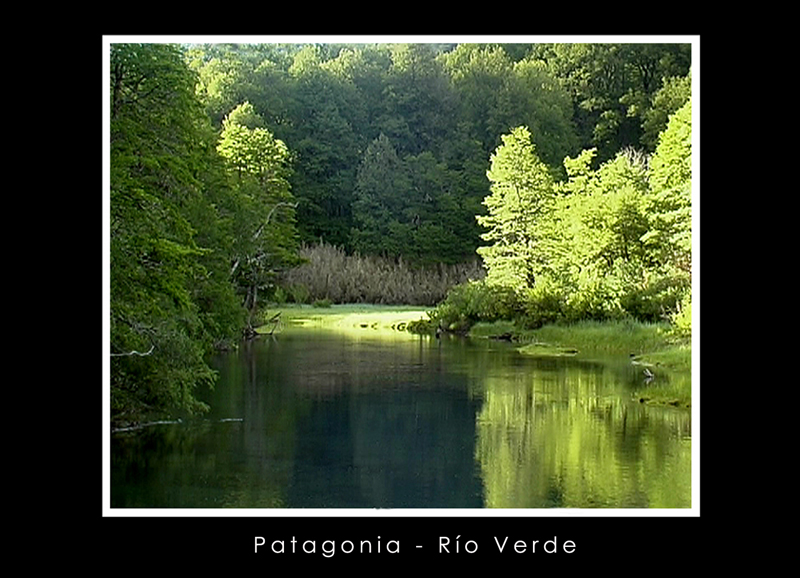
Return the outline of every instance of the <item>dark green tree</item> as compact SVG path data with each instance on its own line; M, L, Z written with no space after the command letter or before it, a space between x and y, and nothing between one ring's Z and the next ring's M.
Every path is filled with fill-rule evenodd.
M424 44L402 44L391 47L391 65L385 76L383 96L385 103L385 113L378 121L379 130L394 142L400 156L415 155L425 151L430 151L437 155L455 125L456 102L446 73L436 57L436 53L431 46Z
M550 71L568 92L573 104L573 119L582 148L597 148L599 161L604 162L612 158L620 151L629 146L640 147L643 132L642 123L646 117L652 97L662 86L663 78L687 75L691 62L691 46L687 44L588 44L541 44L534 47L533 54L536 58L545 61Z
M352 243L355 250L363 254L376 254L395 257L402 255L408 246L413 220L406 209L410 186L410 179L406 165L398 155L396 150L389 138L382 134L368 146L363 159L359 167L353 206L354 226L352 233Z
M686 76L673 77L665 78L662 86L653 96L649 107L643 114L642 128L643 126L642 145L649 151L654 151L658 143L659 135L667 128L668 118L684 105L691 96L691 73Z
M285 132L286 141L290 143L295 157L295 171L291 181L299 203L297 211L300 235L304 242L317 242L321 239L336 245L347 245L352 221L352 204L357 168L366 140L353 129L363 105L355 87L349 79L333 72L324 65L319 47L308 46L297 53L290 69L292 95L292 116L295 120Z
M213 382L214 374L203 359L213 341L224 338L237 318L230 287L220 270L223 260L213 247L199 245L198 238L211 242L220 238L221 217L205 197L207 180L215 178L213 134L195 92L196 76L188 69L178 46L156 44L112 44L110 58L110 270L111 389L112 415L117 419L132 419L146 411L202 411L204 407L193 394L199 384Z

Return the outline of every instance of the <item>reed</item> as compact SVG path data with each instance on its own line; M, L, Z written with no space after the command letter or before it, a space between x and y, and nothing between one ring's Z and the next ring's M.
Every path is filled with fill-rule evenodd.
M363 303L393 305L415 305L432 306L443 300L451 288L466 281L480 279L486 274L479 260L461 264L438 264L426 267L416 266L400 258L396 259L358 254L347 254L344 249L325 243L302 246L300 253L308 262L283 274L280 281L282 290L279 294L287 301L302 303L327 300L333 303Z

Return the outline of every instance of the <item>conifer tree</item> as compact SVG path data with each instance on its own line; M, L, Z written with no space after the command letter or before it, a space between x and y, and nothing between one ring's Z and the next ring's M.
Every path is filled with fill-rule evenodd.
M488 271L487 282L517 289L532 288L542 267L542 256L537 247L541 239L538 230L539 221L551 207L555 194L554 182L548 168L538 157L527 127L518 127L502 137L503 144L499 146L491 158L491 168L486 174L492 184L490 188L491 192L483 201L488 211L487 215L477 217L479 224L488 229L481 237L491 244L478 249Z

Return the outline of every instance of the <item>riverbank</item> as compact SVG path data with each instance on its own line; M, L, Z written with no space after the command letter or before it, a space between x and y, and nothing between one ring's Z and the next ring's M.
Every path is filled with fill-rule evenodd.
M626 320L601 322L588 321L564 325L547 325L537 329L523 329L508 321L475 324L465 336L474 339L493 339L507 341L516 345L520 354L541 357L563 357L624 356L633 365L641 368L643 376L652 375L640 389L633 392L634 398L643 403L687 407L691 407L691 344L686 340L676 340L672 335L670 325L665 323L648 324ZM418 306L405 306L358 304L349 304L322 306L287 304L270 309L266 317L278 316L280 324L259 327L259 333L267 334L274 330L302 327L334 330L360 336L386 337L390 336L401 337L410 333L429 333L428 311Z
M518 350L521 354L542 357L555 357L628 356L631 364L640 368L647 379L645 385L633 394L639 402L682 407L691 407L691 367L692 359L691 344L689 340L675 338L670 325L665 323L653 324L624 320L603 322L589 321L563 325L547 325L537 329L520 329L510 322L479 323L473 326L467 335L473 338L501 339L520 344Z
M285 304L270 310L267 317L279 315L280 321L279 330L288 327L302 327L347 330L378 332L406 332L410 323L427 317L427 309L416 306L405 306L362 304L340 304L321 306L298 304ZM258 329L261 334L272 332L273 325L268 324Z

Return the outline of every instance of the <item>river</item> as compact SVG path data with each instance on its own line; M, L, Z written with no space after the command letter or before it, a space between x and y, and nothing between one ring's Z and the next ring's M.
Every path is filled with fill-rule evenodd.
M400 331L339 331L290 327L274 337L265 337L212 360L220 376L215 389L197 393L212 409L207 415L193 421L163 423L111 435L111 508L322 508L326 509L621 508L690 508L692 496L692 429L690 409L640 404L631 393L643 382L642 370L625 359L538 358L521 355L511 343L481 339L421 337Z

